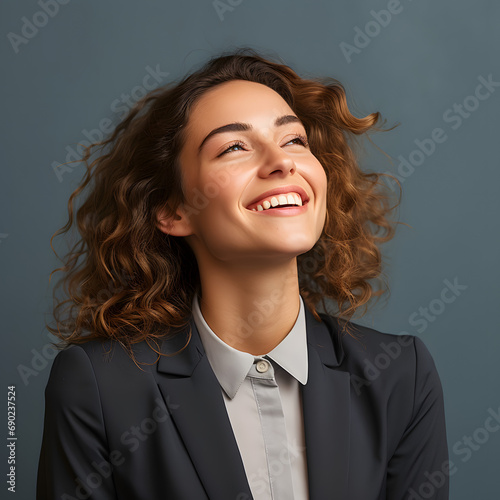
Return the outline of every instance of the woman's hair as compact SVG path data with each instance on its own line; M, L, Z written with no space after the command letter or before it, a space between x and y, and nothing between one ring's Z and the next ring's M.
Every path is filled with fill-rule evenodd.
M232 80L245 80L266 85L278 93L302 121L307 133L311 151L324 167L327 178L327 216L321 236L313 249L297 257L300 292L306 304L320 321L316 306L327 298L337 304L337 317L348 321L357 310L365 310L370 299L383 293L380 277L382 260L378 245L394 236L394 226L387 217L392 209L388 190L381 181L382 174L363 172L358 165L352 146L355 136L384 129L377 126L381 118L378 112L359 119L349 112L344 87L334 78L302 79L288 66L266 59L252 49L244 48L211 59L202 67L181 81L154 90L137 102L126 117L107 139L87 147L82 160L86 166L86 175L68 201L68 222L51 237L70 231L73 224L75 198L84 191L88 191L76 213L79 240L66 254L63 267L51 272L63 271L64 275L56 287L64 284L69 298L57 304L53 312L58 328L47 327L66 345L82 343L94 339L110 339L118 341L131 352L131 345L144 340L153 344L171 328L180 328L188 324L194 295L200 289L200 278L194 253L183 238L167 235L159 229L157 219L160 211L172 216L184 198L179 154L186 138L185 131L192 107L205 92L217 85Z

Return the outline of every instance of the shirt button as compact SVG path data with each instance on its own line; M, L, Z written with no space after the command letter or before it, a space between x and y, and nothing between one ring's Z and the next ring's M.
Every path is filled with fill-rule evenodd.
M267 361L263 360L259 360L256 364L256 368L259 373L264 373L268 371L269 367L269 365Z

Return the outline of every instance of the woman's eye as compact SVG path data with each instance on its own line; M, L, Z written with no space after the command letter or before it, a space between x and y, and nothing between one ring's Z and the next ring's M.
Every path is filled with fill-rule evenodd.
M244 144L240 142L237 142L231 145L219 155L217 156L221 156L235 149L232 148L238 148L236 147L243 148L244 146Z
M287 143L288 144L295 141L298 141L298 143L304 146L307 146L308 144L308 143L307 139L303 136L298 136L294 138Z
M238 141L232 144L218 155L218 157L220 157L224 155L233 151L237 151L239 149L235 149L237 148L244 149L245 145L244 143ZM303 146L306 147L308 146L308 142L306 137L301 135L295 137L286 143L285 145L289 144L294 142Z

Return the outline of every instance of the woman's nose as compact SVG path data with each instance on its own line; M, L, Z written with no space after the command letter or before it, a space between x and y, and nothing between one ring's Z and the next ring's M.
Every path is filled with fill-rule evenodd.
M265 152L262 158L262 162L260 171L262 175L266 176L276 172L279 172L286 175L296 172L296 166L292 158L278 145L270 145L265 147Z

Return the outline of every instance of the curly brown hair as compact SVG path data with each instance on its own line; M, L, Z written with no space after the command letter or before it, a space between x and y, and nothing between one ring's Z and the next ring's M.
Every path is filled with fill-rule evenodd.
M327 215L322 235L311 250L297 257L300 293L317 320L321 320L316 308L320 301L326 311L325 298L332 299L338 306L338 318L347 320L387 287L380 278L382 261L379 244L393 237L394 227L388 216L399 200L391 207L392 195L380 180L384 174L363 172L358 165L351 143L355 137L371 131L393 130L376 126L381 119L379 112L358 119L349 112L344 87L334 78L302 79L288 66L264 57L251 48L244 48L210 59L205 65L180 81L152 91L134 105L127 116L106 140L87 146L82 160L86 166L86 175L68 200L69 221L50 238L70 231L73 224L75 198L85 190L89 191L75 214L80 238L64 257L64 266L53 270L65 273L55 289L63 284L70 297L54 306L55 328L48 327L65 345L82 343L94 339L116 340L130 351L132 344L142 341L155 343L170 328L181 328L187 325L192 312L192 301L201 284L195 255L184 239L170 236L158 229L157 219L160 212L173 216L179 204L184 202L181 171L178 158L185 139L185 130L193 105L208 90L221 83L238 79L264 84L278 93L294 111L305 126L311 150L324 167L327 178Z

